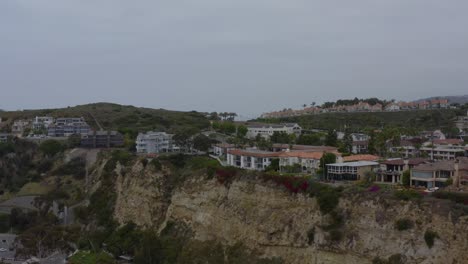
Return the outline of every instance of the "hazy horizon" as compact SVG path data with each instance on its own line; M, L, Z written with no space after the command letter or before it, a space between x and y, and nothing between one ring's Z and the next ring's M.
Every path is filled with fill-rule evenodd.
M244 0L225 2L212 0L188 1L158 1L88 0L71 2L56 0L33 1L21 0L5 0L0 2L0 34L2 41L0 52L0 108L5 110L54 108L99 102L109 102L135 106L187 111L193 110L205 112L218 111L236 112L246 117L254 117L264 112L290 108L300 108L301 104L320 103L339 99L366 98L372 97L410 101L428 97L468 94L468 37L466 33L468 2L459 0L448 2L433 0L359 0L348 2L329 0L308 1Z

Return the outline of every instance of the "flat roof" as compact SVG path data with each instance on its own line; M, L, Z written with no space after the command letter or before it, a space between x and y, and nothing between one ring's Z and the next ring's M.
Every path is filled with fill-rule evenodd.
M358 161L354 162L346 162L340 163L326 164L327 166L344 167L355 167L372 166L378 166L379 164L380 163L369 161Z

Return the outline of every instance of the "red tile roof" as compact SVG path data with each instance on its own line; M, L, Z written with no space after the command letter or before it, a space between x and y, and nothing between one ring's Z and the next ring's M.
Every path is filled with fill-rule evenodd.
M367 154L360 154L358 155L353 155L345 157L343 159L344 162L359 161L375 161L380 159L380 157L378 156Z

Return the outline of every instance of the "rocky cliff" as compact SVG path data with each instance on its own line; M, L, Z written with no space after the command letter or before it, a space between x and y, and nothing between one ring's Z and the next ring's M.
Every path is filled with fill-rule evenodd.
M182 223L191 228L194 241L217 241L230 245L241 242L248 248L261 253L263 257L280 257L286 263L370 263L378 257L385 260L393 256L405 263L465 263L468 258L468 217L464 211L456 210L449 201L425 199L420 202L406 202L374 193L361 193L351 192L342 194L337 210L340 214L341 223L338 236L329 230L334 221L332 215L322 215L316 199L304 194L292 194L270 182L260 180L253 176L237 178L228 184L222 184L215 178L202 175L185 178L176 187L170 177L176 177L167 170L157 171L144 166L141 162L137 162L127 173L119 175L116 183L117 199L115 209L115 218L121 223L132 221L141 226L155 228L161 230L169 223ZM401 232L395 228L395 223L400 219L406 219L415 225ZM425 243L425 235L428 230L438 233L431 248Z

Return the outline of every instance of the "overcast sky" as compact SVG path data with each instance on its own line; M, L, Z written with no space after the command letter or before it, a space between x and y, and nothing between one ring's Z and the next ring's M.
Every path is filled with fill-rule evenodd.
M468 0L287 0L137 0L0 0L0 108L10 109L57 107L103 101L165 109L209 111L234 111L248 117L285 107L299 108L304 103L359 97L376 97L388 99L415 99L430 96L468 94Z

